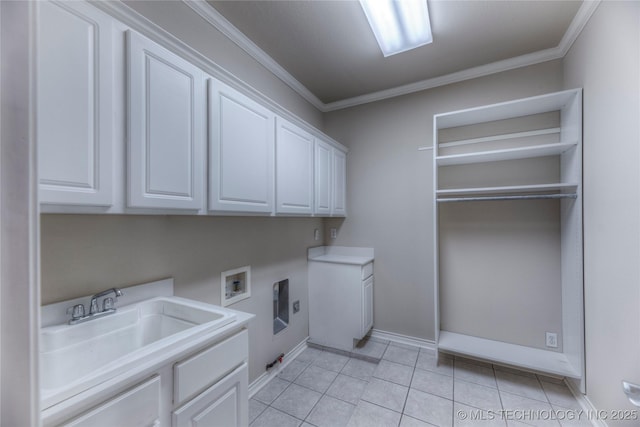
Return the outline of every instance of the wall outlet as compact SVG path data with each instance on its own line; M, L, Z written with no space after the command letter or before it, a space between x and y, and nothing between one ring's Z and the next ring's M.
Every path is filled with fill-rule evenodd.
M552 348L557 348L558 346L557 333L547 332L546 333L546 346Z
M298 300L294 302L293 303L293 312L294 314L299 312L300 310L300 301Z
M331 228L330 231L330 235L332 239L335 239L337 236L337 229L335 228Z
M316 241L320 239L320 233L319 229L315 228L317 229L314 229L314 240L316 240Z

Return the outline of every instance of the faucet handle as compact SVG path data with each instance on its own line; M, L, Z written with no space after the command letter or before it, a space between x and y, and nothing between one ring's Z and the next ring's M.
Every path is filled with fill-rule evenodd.
M81 318L85 316L85 312L84 305L82 304L78 304L71 307L70 306L67 310L67 314L71 314L72 315L72 319L70 320L76 320Z
M103 306L102 311L106 311L114 308L114 300L112 297L108 297L103 300Z
M90 303L90 309L89 313L91 314L95 314L99 312L97 298L92 298L91 302Z

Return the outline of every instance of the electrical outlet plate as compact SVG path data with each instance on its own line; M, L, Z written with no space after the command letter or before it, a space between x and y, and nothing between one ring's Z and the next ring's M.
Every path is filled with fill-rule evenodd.
M546 346L552 348L557 348L558 346L557 334L555 333L550 332L546 332Z
M337 229L335 228L331 228L330 231L331 238L334 239L337 237Z

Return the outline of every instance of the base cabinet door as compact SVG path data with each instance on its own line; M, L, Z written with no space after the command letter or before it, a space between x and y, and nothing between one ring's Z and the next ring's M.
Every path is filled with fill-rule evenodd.
M146 381L97 406L93 409L68 422L61 425L71 427L111 427L115 426L124 427L152 427L160 427L160 410L161 382L159 376L154 376Z
M363 290L362 295L363 299L362 304L363 311L362 312L362 327L361 336L364 337L373 326L373 283L374 281L373 276L371 276L363 282Z
M187 403L173 412L172 427L248 427L248 373L247 364L244 363L214 385L204 391Z
M37 2L36 72L37 114L36 120L38 153L39 199L42 204L110 207L112 203L112 94L113 90L112 73L112 27L110 17L84 2Z
M204 207L205 157L206 129L205 125L206 91L204 73L198 68L157 44L130 30L127 34L128 64L128 116L128 206L134 208L157 208L199 210Z

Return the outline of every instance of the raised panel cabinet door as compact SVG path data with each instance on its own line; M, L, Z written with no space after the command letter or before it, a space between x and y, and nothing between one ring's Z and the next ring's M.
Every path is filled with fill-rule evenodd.
M278 117L276 132L276 213L305 214L313 214L314 174L314 140L313 136L286 120Z
M373 326L373 284L374 282L373 275L363 282L362 303L362 327L361 336L364 337L367 333Z
M158 208L196 210L204 208L203 191L205 176L205 125L206 91L204 74L200 69L155 43L136 33L127 31L128 75L128 208Z
M36 121L38 154L39 200L45 204L97 206L111 206L112 202L112 60L112 31L111 18L86 3L76 2L53 3L49 2L37 2L36 107Z
M228 375L184 405L174 411L172 418L172 427L246 427L248 423L248 375L247 364L244 363Z
M160 425L161 397L161 383L159 375L154 377L112 398L70 421L62 424L66 427L111 427L115 426L126 427L152 426L156 427Z
M315 139L315 181L314 185L315 189L315 214L327 216L331 214L332 183L332 147L328 144L321 140Z
M343 152L334 148L333 151L333 182L332 187L333 191L332 196L332 209L331 214L335 216L346 216L346 153Z
M209 151L209 210L221 212L248 212L270 214L273 210L275 116L273 112L227 85L214 79L209 79L209 136L210 140Z

